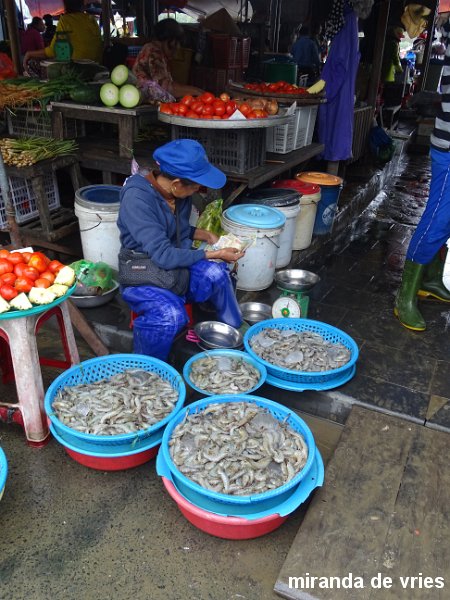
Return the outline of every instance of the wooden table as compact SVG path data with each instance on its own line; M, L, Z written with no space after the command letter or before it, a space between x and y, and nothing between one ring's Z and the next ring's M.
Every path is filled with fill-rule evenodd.
M39 215L39 221L23 225L21 233L28 242L45 240L52 241L59 239L78 228L78 223L71 210L61 209L52 216L50 213L47 194L45 190L44 177L49 173L68 167L74 192L81 187L81 178L78 160L77 156L60 156L54 158L41 161L33 165L23 167L5 166L7 176L21 178L30 181L35 197Z
M231 192L226 191L225 207L230 205L246 188L252 189L260 185L271 181L283 173L292 169L298 169L302 164L321 153L325 147L321 144L315 143L286 154L267 153L265 163L245 174L226 173L228 181L234 184ZM85 139L79 141L79 159L82 167L101 170L103 174L103 183L112 183L112 173L117 173L128 176L131 171L131 159L120 158L115 151L110 141ZM155 146L148 142L140 142L135 145L135 159L141 168L155 168L152 156Z
M63 120L65 117L97 122L114 124L118 126L119 137L118 144L119 142L118 155L122 158L131 158L133 151L133 138L138 118L156 113L156 106L142 105L131 109L127 109L122 107L110 107L94 105L83 105L72 102L51 102L52 110L52 126L53 136L57 139L63 139Z

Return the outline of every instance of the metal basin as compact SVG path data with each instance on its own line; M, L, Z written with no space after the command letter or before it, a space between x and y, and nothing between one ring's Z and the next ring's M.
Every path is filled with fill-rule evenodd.
M109 290L101 295L97 295L79 296L72 295L70 299L77 307L86 308L92 308L100 306L106 304L114 298L117 293L120 285L116 282L114 282L113 288Z
M239 348L243 343L243 336L241 332L227 324L216 321L206 321L195 324L194 328L195 332L201 341L202 345L208 348Z
M293 291L307 291L311 289L320 281L320 277L316 274L309 271L298 269L279 270L275 275L275 281L278 287Z
M248 302L240 304L243 320L247 322L252 324L268 319L272 319L272 308L270 305L258 302Z

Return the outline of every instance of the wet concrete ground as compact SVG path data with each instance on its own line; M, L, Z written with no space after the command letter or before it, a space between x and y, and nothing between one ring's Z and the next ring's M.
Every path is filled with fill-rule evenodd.
M272 599L274 583L303 516L299 510L280 529L261 539L239 542L216 539L196 530L182 517L155 474L154 462L126 472L109 473L90 470L72 461L55 441L39 451L26 446L20 427L0 424L0 443L9 457L10 472L4 497L0 505L0 600L44 599L129 600L190 598L194 600ZM450 339L449 335L450 307L432 302L420 303L429 328L423 333L414 333L402 328L391 312L408 242L426 201L430 174L427 156L412 156L389 190L379 195L356 225L337 240L325 240L320 250L307 258L300 252L295 266L313 270L321 275L321 283L312 291L309 316L340 327L356 340L361 351L355 378L345 385L332 391L291 393L264 385L258 394L279 400L304 412L325 455L330 455L338 440L342 425L329 425L309 415L323 416L343 424L354 402L438 428L450 428ZM59 350L51 329L42 339L42 348ZM259 300L272 301L279 295L276 287L257 295ZM115 322L123 318L123 331L127 330L126 319L118 307L110 306ZM0 386L0 396L11 401L14 395L12 387ZM60 371L46 368L45 377L46 386ZM79 339L82 359L93 355Z

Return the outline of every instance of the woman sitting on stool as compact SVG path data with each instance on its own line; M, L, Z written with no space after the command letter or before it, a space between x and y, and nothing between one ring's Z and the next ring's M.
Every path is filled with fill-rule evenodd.
M227 264L207 260L216 258L232 264L245 254L233 247L214 250L192 249L192 240L198 240L213 244L219 239L215 234L189 225L192 203L191 195L204 186L214 189L223 188L227 177L209 162L203 146L194 140L182 139L163 145L154 152L153 157L160 169L145 176L137 174L127 179L121 191L121 201L118 221L121 243L119 258L119 276L123 298L138 316L134 321L134 352L166 360L175 336L189 322L184 303L211 301L216 308L218 319L236 328L242 324L241 313L235 295Z

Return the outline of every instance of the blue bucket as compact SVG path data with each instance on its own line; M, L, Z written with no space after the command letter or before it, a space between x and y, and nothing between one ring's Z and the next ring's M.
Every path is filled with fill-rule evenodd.
M321 191L321 198L317 206L317 210L314 225L313 234L318 235L324 235L330 232L332 228L337 209L338 200L343 186L343 180L338 177L327 173L313 172L305 172L297 175L297 179L308 183L320 185Z

